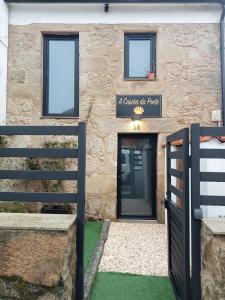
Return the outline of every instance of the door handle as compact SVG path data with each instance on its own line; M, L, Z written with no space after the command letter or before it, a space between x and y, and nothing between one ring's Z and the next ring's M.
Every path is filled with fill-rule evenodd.
M164 206L167 210L169 207L169 201L166 197L164 200Z

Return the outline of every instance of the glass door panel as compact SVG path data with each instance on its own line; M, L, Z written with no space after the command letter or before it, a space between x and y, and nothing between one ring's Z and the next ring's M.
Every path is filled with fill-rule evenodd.
M156 135L119 135L118 172L118 213L119 217L134 217L155 218L155 199L156 155Z

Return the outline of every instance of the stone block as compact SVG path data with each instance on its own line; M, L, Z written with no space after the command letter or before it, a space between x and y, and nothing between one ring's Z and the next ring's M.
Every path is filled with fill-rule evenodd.
M108 194L115 192L116 188L116 175L107 175L93 174L90 176L86 178L87 182L86 187L87 193L92 194L105 194L110 193ZM110 197L109 200L110 202Z
M25 82L25 71L23 70L15 70L15 72L11 73L9 77L9 82L13 84L24 84Z
M10 213L0 213L0 299L16 299L20 300L29 299L49 299L60 300L65 299L70 300L75 292L74 286L76 267L76 236L75 238L76 228L75 223L76 217L71 215L24 214L20 213L16 214Z
M202 298L204 300L225 300L225 219L220 219L204 219L202 223L201 236L201 274Z

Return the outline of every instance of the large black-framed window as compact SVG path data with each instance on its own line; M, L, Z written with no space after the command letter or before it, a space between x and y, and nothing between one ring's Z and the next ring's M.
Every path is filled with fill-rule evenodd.
M44 38L43 65L43 116L62 117L78 117L79 113L79 39L78 35L72 34L64 35L46 34L42 37Z
M124 78L132 78L145 79L149 77L149 73L154 73L153 77L155 78L156 70L156 34L152 33L126 33L125 36L125 47L124 51L125 55L124 60L125 65L124 70Z

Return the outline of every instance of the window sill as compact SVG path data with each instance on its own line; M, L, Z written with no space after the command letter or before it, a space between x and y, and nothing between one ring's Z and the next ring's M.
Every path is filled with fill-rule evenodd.
M79 116L41 116L40 119L74 119L78 120L79 118Z
M151 81L149 82L153 81L157 81L157 78L152 79L144 78L124 78L124 81Z

